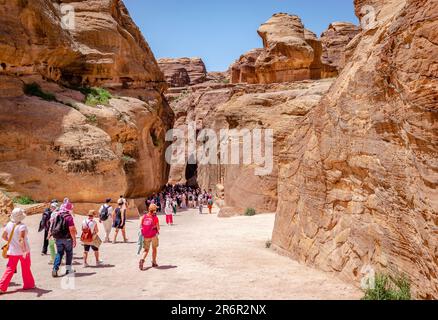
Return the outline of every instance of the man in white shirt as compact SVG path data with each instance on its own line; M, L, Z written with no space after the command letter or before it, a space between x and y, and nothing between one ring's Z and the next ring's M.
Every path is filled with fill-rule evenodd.
M108 243L109 241L110 243L110 235L113 223L112 215L113 211L113 209L110 203L111 203L112 199L106 199L106 203L102 205L99 210L99 220L103 225L105 232L105 238L104 242Z

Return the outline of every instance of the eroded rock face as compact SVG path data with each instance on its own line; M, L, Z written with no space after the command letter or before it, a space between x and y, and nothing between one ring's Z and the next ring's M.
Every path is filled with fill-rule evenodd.
M7 197L4 193L0 191L0 224L3 224L7 222L9 216L14 208L12 200Z
M345 65L346 61L345 56L345 50L348 45L355 36L360 33L360 28L352 23L344 22L333 22L328 28L321 36L322 48L322 54L321 59L322 63L333 68L334 75L338 74L342 70Z
M285 147L280 154L279 167L279 202L272 245L295 259L324 270L336 272L344 279L359 284L362 277L361 270L368 265L377 270L406 274L412 282L415 295L420 298L438 298L438 239L437 228L438 196L437 192L438 178L436 173L438 155L436 126L437 120L438 55L436 14L438 10L438 2L425 0L413 1L377 1L377 23L375 28L363 32L355 43L352 55L340 76L323 100L298 123L295 130L286 138ZM359 6L369 1L355 1L357 12Z
M171 87L183 87L198 84L203 82L207 80L207 71L204 62L199 58L183 58L171 59L166 58L162 59L158 59L158 63L161 69L165 76L166 80Z
M265 50L258 58L256 64L257 73L260 83L277 83L295 81L310 79L310 66L314 59L314 51L311 46L306 41L304 27L299 17L281 13L275 15L258 29L258 33L262 38Z
M64 1L75 8L76 28L72 30L62 29L60 10L56 3L48 0L31 1L12 1L1 4L3 12L9 13L1 16L0 33L0 60L2 67L0 71L0 118L3 124L0 129L0 188L12 192L29 196L36 200L44 201L67 196L74 202L99 202L108 197L115 199L121 194L134 198L143 196L159 189L167 182L168 167L164 159L164 134L173 125L173 114L162 94L167 85L154 57L140 32L131 19L122 2L117 0L95 1ZM108 104L92 107L84 104L85 96L76 87L84 85L106 87L114 95ZM44 99L35 96L35 91L24 96L23 85L35 83L52 96Z
M221 84L213 83L206 83L188 88L183 95L176 99L172 99L171 105L176 115L175 128L180 129L187 134L188 124L193 122L197 131L201 134L203 129L210 129L216 132L218 137L221 129L235 129L239 131L245 129L272 129L274 134L274 155L272 170L269 174L261 176L255 175L255 165L232 165L228 163L204 165L198 163L197 170L197 182L201 188L214 190L217 198L216 203L221 206L220 216L243 215L246 208L254 208L258 213L274 212L277 207L278 160L280 148L286 135L294 128L296 122L307 114L320 100L330 87L332 80L320 80L278 85ZM186 175L187 164L171 165L169 183L185 183L189 179Z
M256 69L256 62L259 57L262 53L264 49L253 49L241 56L238 61L235 62L231 67L231 83L241 83L256 84L260 82L257 76Z
M37 0L35 1L10 1L0 4L2 12L8 12L0 17L2 36L0 44L2 71L12 74L21 75L38 73L48 79L75 86L102 86L116 88L138 88L153 87L163 91L165 87L164 78L147 43L130 17L122 1L118 0L92 1L60 1L60 4L47 0ZM63 14L61 9L63 5L70 5L74 10L74 28L70 29L62 26L61 19Z

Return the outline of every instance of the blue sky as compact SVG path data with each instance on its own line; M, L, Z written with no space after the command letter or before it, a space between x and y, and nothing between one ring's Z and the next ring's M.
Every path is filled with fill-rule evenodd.
M209 71L223 71L242 54L253 48L262 47L262 42L257 33L258 27L275 13L282 12L299 15L306 27L314 32L319 36L328 26L332 21L347 21L358 24L358 20L354 14L353 0L123 0L132 17L141 30L157 58L170 57L202 57Z

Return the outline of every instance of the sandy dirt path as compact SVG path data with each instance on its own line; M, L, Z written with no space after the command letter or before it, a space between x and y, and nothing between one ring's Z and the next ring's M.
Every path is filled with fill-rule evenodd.
M38 289L25 292L20 290L22 282L19 269L7 294L0 296L0 300L10 299L199 299L358 299L363 295L359 290L337 279L332 275L304 266L265 247L266 240L270 240L275 217L271 214L258 215L253 217L240 217L220 219L213 215L199 215L195 209L179 213L175 218L176 225L170 227L165 225L165 216L159 216L162 225L158 261L160 268L141 272L138 268L137 244L138 220L132 220L127 223L129 243L103 244L101 248L101 257L107 266L99 268L83 268L82 263L82 246L78 245L74 253L74 268L76 272L74 279L65 277L56 279L52 278L47 256L41 256L42 234L36 232L40 217L36 216L27 217L25 221L30 230L30 239L32 250L32 268ZM83 217L76 217L76 226L80 227ZM0 263L0 273L4 272L6 260ZM94 256L90 255L89 263L94 264ZM145 266L150 268L150 256Z

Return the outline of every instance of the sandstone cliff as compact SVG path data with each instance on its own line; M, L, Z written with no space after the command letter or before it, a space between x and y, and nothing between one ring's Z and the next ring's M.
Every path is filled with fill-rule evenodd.
M437 121L438 55L437 37L438 19L438 2L430 0L384 1L357 1L355 3L358 16L362 5L369 4L375 6L376 24L371 28L362 32L350 47L352 52L340 76L322 101L301 120L287 138L279 160L279 202L273 237L273 246L302 262L325 270L338 273L342 278L357 284L362 276L363 267L369 265L375 269L407 274L412 282L416 296L420 298L438 298L438 251L437 216L438 208L437 177L438 157L436 125Z
M131 197L140 197L157 190L167 182L168 167L164 160L164 133L173 123L173 114L162 94L167 86L155 59L142 35L131 19L122 1L115 0L97 1L62 1L60 5L67 4L73 6L75 13L75 29L69 30L61 25L61 7L55 2L47 0L31 1L9 1L0 4L2 12L9 13L0 15L0 117L2 124L0 128L0 188L13 193L30 196L36 200L42 201L69 196L73 202L100 202L107 197L117 198L121 194ZM105 87L113 95L103 102L85 103L84 86Z

